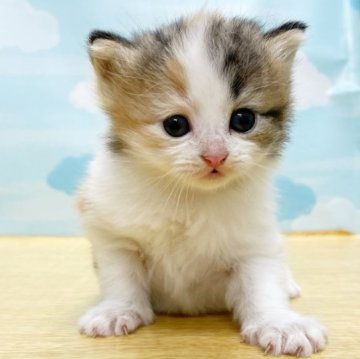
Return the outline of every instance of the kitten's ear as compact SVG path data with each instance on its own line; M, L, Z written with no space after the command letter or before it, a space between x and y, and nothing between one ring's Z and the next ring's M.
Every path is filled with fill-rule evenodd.
M304 33L307 27L306 23L300 22L288 22L276 28L271 30L264 34L265 39L268 46L275 59L281 61L285 64L291 66L299 46L305 38Z
M91 61L98 76L104 79L109 79L113 75L121 72L121 69L131 62L135 52L134 46L132 42L123 37L110 32L96 30L90 33L88 41L88 49Z

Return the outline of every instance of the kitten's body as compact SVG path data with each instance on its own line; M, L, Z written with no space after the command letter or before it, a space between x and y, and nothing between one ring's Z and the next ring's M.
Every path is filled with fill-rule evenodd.
M90 212L85 219L95 227L103 227L114 240L114 246L137 251L145 266L154 307L157 311L175 313L196 314L208 312L229 310L225 301L226 288L231 270L241 259L255 253L265 255L269 252L273 255L281 255L281 244L273 216L273 210L269 196L270 186L265 191L263 182L251 180L214 193L202 192L180 188L176 190L163 179L145 177L141 169L130 167L118 156L105 151L93 164L89 177L84 187L87 193L87 200L91 203L96 203L96 210ZM119 241L117 237L129 239Z
M289 104L289 72L302 30L301 26L285 27L263 35L256 24L237 19L226 20L219 16L199 14L160 31L143 35L131 41L105 33L95 33L91 39L91 56L97 75L102 102L112 121L111 146L104 146L95 159L79 194L79 204L86 233L92 242L104 300L81 319L81 330L89 335L121 335L153 321L153 311L171 313L197 314L230 310L241 325L245 339L276 354L283 353L308 355L324 346L326 338L322 328L315 321L288 310L287 297L299 294L283 262L281 238L275 222L271 176L286 133ZM229 132L229 117L234 108L246 108L256 110L257 120L254 131L241 134ZM192 124L190 132L178 138L169 138L162 127L162 120L176 113L186 114ZM200 156L212 159L226 151L226 157L213 174ZM283 34L296 31L289 38Z

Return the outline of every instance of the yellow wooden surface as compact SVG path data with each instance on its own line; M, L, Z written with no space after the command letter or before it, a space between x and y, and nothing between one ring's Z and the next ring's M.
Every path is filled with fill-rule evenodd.
M239 358L246 359L263 358L263 354L256 348L241 343L238 328L227 315L190 318L160 316L152 326L139 329L136 333L127 337L111 338L87 338L77 333L76 321L86 308L96 302L98 295L96 280L91 265L88 241L81 238L0 238L0 358L12 359L19 358L81 358L85 359L180 358ZM334 235L288 236L287 243L290 265L303 290L303 296L293 302L293 307L305 313L316 316L329 328L330 344L323 353L317 354L315 358L360 359L360 237L344 235Z

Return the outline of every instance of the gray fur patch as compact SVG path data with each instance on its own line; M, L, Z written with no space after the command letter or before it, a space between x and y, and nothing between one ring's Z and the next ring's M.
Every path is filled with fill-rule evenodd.
M278 35L287 31L296 29L299 30L304 31L306 30L308 26L303 22L297 21L293 21L295 22L288 22L280 26L265 33L265 37L273 37Z
M99 30L93 30L90 34L88 40L89 44L93 44L97 39L104 39L118 42L126 46L132 46L132 42L127 39L119 35L112 32L105 31Z
M123 151L126 147L125 143L117 136L113 133L109 133L107 137L106 138L106 145L110 152L117 154L123 152Z
M237 18L226 21L221 18L216 18L209 27L207 34L207 38L210 57L218 66L222 71L229 84L233 98L237 98L241 90L247 83L250 78L261 72L262 62L261 45L258 40L260 36L260 27L253 21Z

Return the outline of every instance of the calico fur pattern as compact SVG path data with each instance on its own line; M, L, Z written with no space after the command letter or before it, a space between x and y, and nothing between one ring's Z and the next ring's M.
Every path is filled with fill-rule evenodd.
M291 70L294 57L306 26L299 22L288 23L266 33L255 21L238 18L226 18L216 13L199 12L158 29L137 34L129 39L109 32L95 31L89 36L89 53L97 78L98 94L102 108L109 118L109 134L98 152L78 193L78 205L85 232L92 244L103 300L80 319L80 331L91 336L127 335L141 325L149 325L154 319L154 313L180 313L188 315L226 311L231 311L241 327L242 336L248 343L259 345L268 353L307 356L324 348L326 341L326 330L313 319L301 315L289 309L288 298L299 296L299 289L293 280L283 258L282 241L276 222L271 178L287 137L291 112ZM246 107L256 113L256 126L248 133L236 133L229 128L229 119L233 110ZM164 130L162 121L175 114L180 114L189 119L191 131L180 138L170 137ZM204 160L204 156L217 156L226 152L225 159L215 174Z

